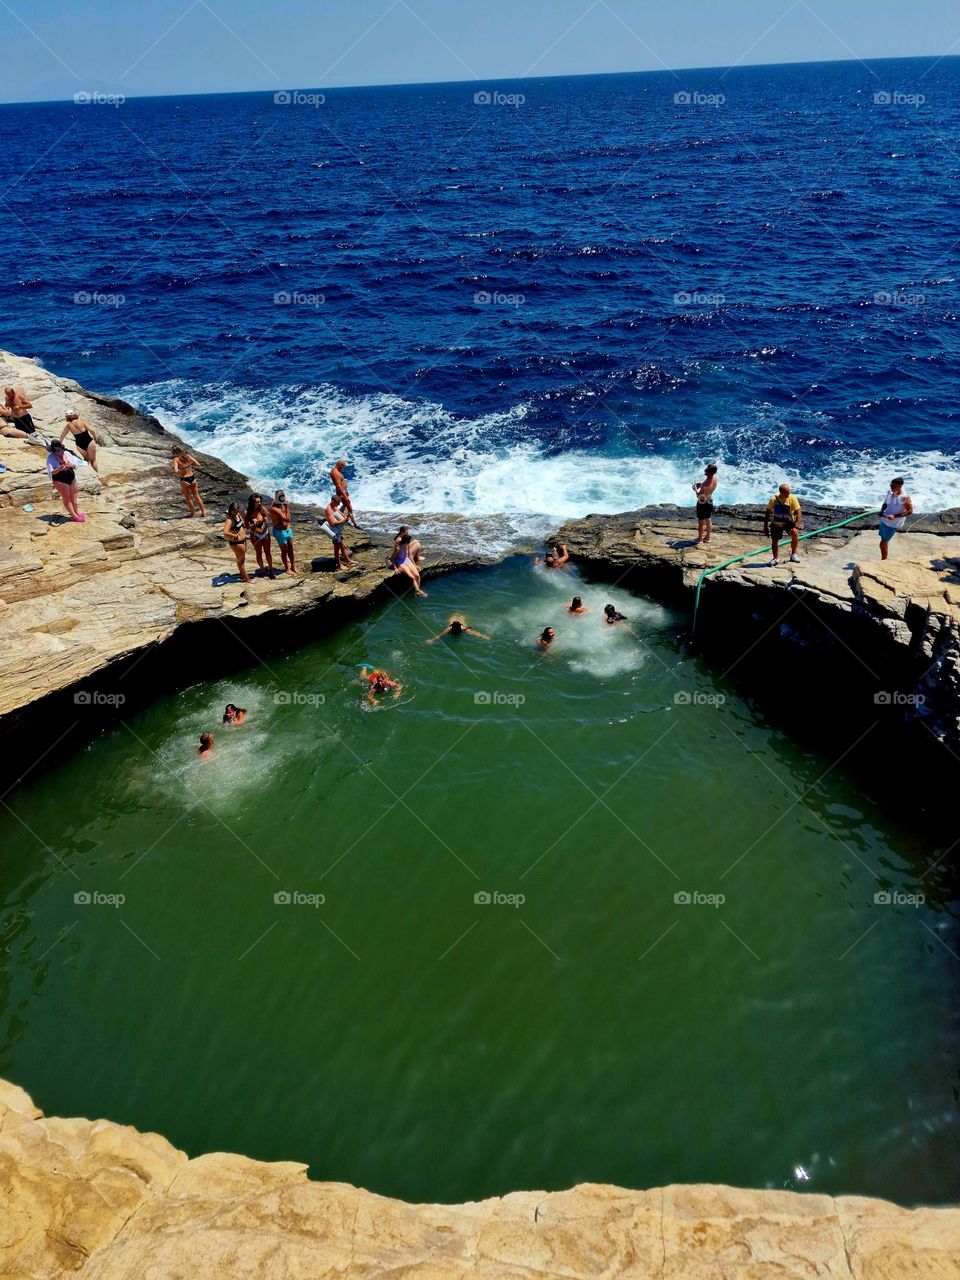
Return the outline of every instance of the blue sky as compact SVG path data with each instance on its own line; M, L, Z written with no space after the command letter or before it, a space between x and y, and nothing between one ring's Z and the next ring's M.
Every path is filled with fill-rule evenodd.
M536 76L810 60L957 54L960 50L960 9L955 0L130 0L1 0L0 38L4 52L0 102L67 98L84 89L139 94L215 92Z

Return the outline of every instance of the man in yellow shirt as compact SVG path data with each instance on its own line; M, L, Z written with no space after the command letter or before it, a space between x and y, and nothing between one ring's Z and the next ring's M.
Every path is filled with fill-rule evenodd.
M770 498L765 515L764 524L764 536L770 536L772 553L771 567L779 565L778 553L780 539L788 534L791 542L791 562L798 562L800 558L797 552L798 544L798 532L802 516L801 508L798 500L791 492L789 484L781 484L777 494Z

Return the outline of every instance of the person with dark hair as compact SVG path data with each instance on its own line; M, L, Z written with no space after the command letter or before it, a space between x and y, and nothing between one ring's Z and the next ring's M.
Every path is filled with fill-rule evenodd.
M223 534L233 550L238 570L242 581L249 584L251 580L245 568L245 563L247 540L246 528L237 503L233 501L229 506L223 529Z
M214 737L212 733L205 732L200 734L198 747L196 749L196 753L199 757L206 758L212 757Z
M885 561L888 557L890 540L904 527L907 517L913 514L912 498L903 492L904 478L899 476L890 480L890 487L881 507L879 530L881 559Z
M368 682L367 701L372 708L377 706L377 696L388 693L397 698L402 694L402 685L397 681L393 679L384 671L369 665L363 665L360 669L360 679Z
M776 567L779 563L779 541L785 536L789 536L791 544L790 560L797 563L800 559L798 552L799 529L802 517L800 503L792 493L789 484L784 483L779 486L778 492L770 498L764 518L764 536L771 539L772 558L768 567Z
M709 543L712 531L712 518L714 511L713 496L716 490L718 482L717 476L718 468L716 464L710 464L705 467L705 477L703 481L694 482L692 488L697 495L696 512L698 527L697 545Z
M321 526L323 530L332 541L335 571L353 568L353 562L344 539L344 526L350 521L344 504L344 500L334 491L325 510L325 518Z
M285 492L281 489L276 491L269 513L272 521L274 535L280 548L282 562L285 572L296 573L290 506L286 498Z
M247 714L247 710L243 708L239 708L233 703L226 705L222 721L224 725L233 725L238 726L243 724Z
M583 605L582 597L575 595L570 605L566 606L566 611L571 614L576 615L584 614L590 610Z
M486 640L492 638L488 635L475 630L469 626L464 618L456 615L451 617L446 627L435 636L429 639L426 643L432 643L448 635L455 639L465 634Z
M605 624L612 625L627 621L626 615L618 612L613 604L609 603L604 606L604 618Z
M548 650L556 638L556 634L555 629L547 625L538 637L537 643L540 648L544 650Z
M198 464L196 459L181 445L173 445L172 450L172 469L188 507L189 514L191 518L195 516L195 502L202 518L206 516L205 509L194 473L194 469Z
M261 494L251 494L248 499L244 520L257 561L260 575L272 579L276 578L272 558L271 525Z
M410 548L412 541L410 534L406 533L399 537L396 542L394 551L391 557L391 563L395 573L407 575L413 583L417 596L426 597L427 593L422 590L421 583L421 573L410 553Z
M78 496L75 467L83 464L82 460L67 452L61 440L51 440L48 446L49 450L46 465L47 470L55 490L59 495L68 514L74 522L85 522L86 516L77 508Z
M548 569L556 569L561 568L567 564L569 560L569 553L566 545L555 543L549 545L543 561L544 566Z

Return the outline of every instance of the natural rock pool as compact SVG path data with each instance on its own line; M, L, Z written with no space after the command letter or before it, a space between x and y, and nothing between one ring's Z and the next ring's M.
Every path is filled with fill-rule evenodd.
M839 761L857 736L825 707L822 751L816 755L758 717L723 678L687 653L672 615L627 593L513 560L497 570L432 582L427 601L400 599L293 656L256 662L238 679L166 693L73 759L7 796L1 811L4 964L1 1074L24 1085L49 1114L102 1116L160 1132L192 1154L215 1149L310 1163L312 1175L414 1200L461 1200L592 1180L634 1187L701 1181L882 1195L904 1203L957 1201L958 966L956 921L938 900L940 850L866 801ZM403 695L374 713L364 703L355 664L381 665L404 683ZM490 636L427 643L456 611ZM219 725L226 701L249 708L248 723L232 731ZM193 747L202 729L216 733L213 759L198 761ZM560 634L550 654L536 653L532 641L548 623ZM605 601L629 615L630 625L603 626ZM562 607L579 590L590 612L573 618Z

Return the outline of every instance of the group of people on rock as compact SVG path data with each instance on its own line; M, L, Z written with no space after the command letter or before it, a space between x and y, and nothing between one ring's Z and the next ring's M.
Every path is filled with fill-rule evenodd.
M103 484L103 478L97 466L98 437L93 427L76 411L67 411L59 437L51 438L45 446L31 414L33 404L21 387L8 386L3 389L3 402L0 406L0 436L24 440L28 443L47 450L46 468L54 493L59 496L70 519L78 523L84 522L87 516L79 510L76 471L82 465L89 464ZM67 449L65 441L72 435L72 449Z
M798 546L802 524L802 509L789 484L782 483L768 501L764 519L764 537L770 540L772 557L768 567L778 567L780 542L789 539L791 562L799 562ZM905 480L901 475L890 480L888 491L881 505L879 516L880 557L884 560L888 559L889 545L895 534L904 528L908 517L914 514L912 498L904 492ZM698 524L697 546L709 544L712 536L712 520L715 508L714 497L718 484L718 466L711 463L705 467L704 479L693 482L692 488L696 496L696 516Z
M229 504L223 527L223 534L233 552L241 581L248 583L252 581L246 569L247 545L252 546L258 567L255 571L262 577L274 578L278 575L274 565L271 535L276 540L282 567L280 572L297 574L290 505L283 490L277 490L269 506L259 493L250 493L243 513L235 500Z

